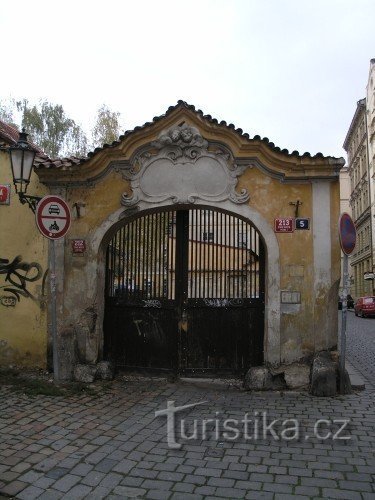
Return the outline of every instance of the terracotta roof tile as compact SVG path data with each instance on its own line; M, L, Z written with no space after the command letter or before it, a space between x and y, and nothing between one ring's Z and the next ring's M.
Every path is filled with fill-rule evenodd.
M115 147L126 137L138 131L149 127L169 114L179 107L183 107L193 111L207 121L214 124L231 129L240 136L251 141L259 141L267 144L269 148L286 156L295 156L314 158L322 158L334 160L342 160L344 159L328 156L325 157L320 151L313 156L308 152L301 154L295 150L291 153L286 149L282 149L278 147L266 137L262 138L256 134L252 139L248 133L244 133L241 128L236 128L234 124L229 124L225 121L219 121L210 115L205 115L200 109L196 109L194 105L189 104L183 100L179 100L176 105L169 107L165 113L159 116L155 116L151 122L146 122L141 126L137 126L132 130L125 131L119 138L111 144L105 144L101 147L97 147L94 151L88 153L86 158L81 158L71 157L58 160L43 161L38 163L37 168L59 168L68 169L76 165L84 163L104 149Z
M15 145L18 141L19 137L19 133L18 129L11 125L7 124L0 120L0 142L6 147ZM49 161L51 160L46 153L35 144L29 141L28 140L29 145L35 150L36 154L35 164L39 161Z
M0 137L1 141L6 143L10 145L14 145L18 140L19 134L18 130L15 127L11 126L0 120Z

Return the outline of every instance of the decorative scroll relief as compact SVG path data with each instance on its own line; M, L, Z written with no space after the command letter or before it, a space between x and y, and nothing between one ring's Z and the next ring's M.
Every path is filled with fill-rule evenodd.
M202 138L197 128L184 125L174 127L160 134L158 140L151 144L149 148L137 157L132 168L124 172L124 177L131 182L132 194L123 193L122 198L122 204L126 206L134 206L140 201L152 203L164 202L170 199L172 203L194 203L198 201L221 201L229 199L235 203L246 203L249 199L249 195L246 189L236 190L239 175L245 170L247 166L239 166L230 161L230 155L222 150L212 152L208 150L208 142Z

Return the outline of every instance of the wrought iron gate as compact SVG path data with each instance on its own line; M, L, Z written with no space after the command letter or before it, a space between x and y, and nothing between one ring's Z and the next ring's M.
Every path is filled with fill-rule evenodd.
M168 370L191 375L207 374L242 373L251 366L262 364L263 358L265 257L263 244L259 233L251 223L231 214L207 208L195 208L188 210L172 210L147 214L136 218L119 229L108 245L106 260L106 286L104 332L106 357L113 360L118 367Z

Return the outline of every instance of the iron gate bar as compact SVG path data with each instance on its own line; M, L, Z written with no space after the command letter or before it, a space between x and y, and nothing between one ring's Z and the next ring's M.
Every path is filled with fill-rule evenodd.
M178 358L176 352L184 353L180 358L179 367L186 372L235 371L248 367L250 363L261 362L262 352L264 292L265 280L264 266L265 257L264 248L257 229L244 219L222 211L195 207L190 209L149 212L133 219L119 229L108 244L106 258L106 275L105 352L113 356L119 366L148 367L171 369ZM177 322L182 319L179 351L174 347L177 340ZM250 331L259 332L248 336Z

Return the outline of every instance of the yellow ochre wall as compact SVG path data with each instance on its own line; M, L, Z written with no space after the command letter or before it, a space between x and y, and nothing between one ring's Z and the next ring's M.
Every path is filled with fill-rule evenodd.
M38 367L42 368L46 367L47 357L47 287L48 280L43 279L48 267L48 242L38 231L33 213L27 206L20 203L15 191L12 179L9 156L7 152L0 151L0 184L11 184L10 205L0 205L0 256L1 260L0 292L0 367L17 366ZM45 186L40 185L36 175L33 173L27 193L42 196L47 192ZM20 286L14 285L7 278L7 266L11 265L14 259L19 256L23 259L17 267L13 266L8 277ZM23 277L26 277L25 288L33 297L20 295L18 300L16 294L23 291L22 286ZM36 263L40 264L40 269L33 266L27 270L22 269L22 265ZM34 281L27 281L27 278L38 278ZM6 291L5 287L16 292ZM17 277L16 273L20 274L21 278Z

